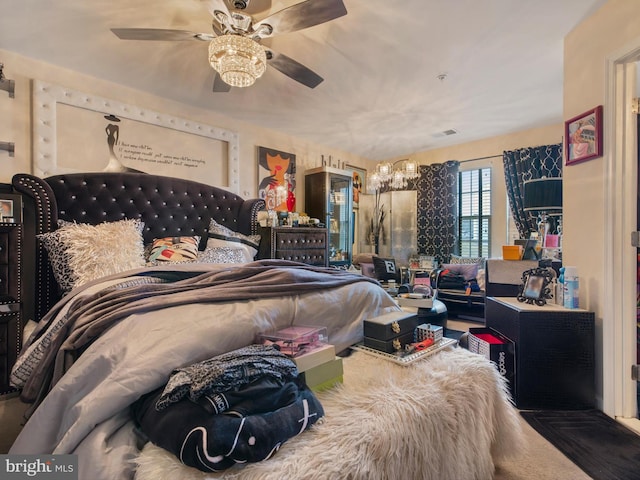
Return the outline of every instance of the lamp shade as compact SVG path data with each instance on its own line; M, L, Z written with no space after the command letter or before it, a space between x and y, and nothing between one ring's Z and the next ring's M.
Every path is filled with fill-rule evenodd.
M530 180L524 182L524 211L543 211L547 212L554 211L562 211L562 177L557 177L549 178L545 177L538 179Z

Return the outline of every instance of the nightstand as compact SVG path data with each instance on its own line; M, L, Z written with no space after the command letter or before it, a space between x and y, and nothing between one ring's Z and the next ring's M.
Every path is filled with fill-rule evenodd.
M580 309L567 309L558 305L550 304L539 306L522 303L511 297L486 297L485 318L486 326L492 328L515 342L515 384L512 388L516 405L520 409L583 409L594 408L595 402L595 313Z
M270 258L295 261L317 266L328 266L328 241L326 228L310 227L259 227L258 232L261 236L260 246L257 258L261 259Z
M13 391L9 384L9 378L10 372L16 360L22 344L22 286L21 271L22 241L23 229L21 223L0 223L0 395Z

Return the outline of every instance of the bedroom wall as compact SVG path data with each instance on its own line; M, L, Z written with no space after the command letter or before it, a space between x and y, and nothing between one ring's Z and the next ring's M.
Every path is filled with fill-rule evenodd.
M312 143L271 130L262 128L209 111L171 101L55 66L0 49L0 60L5 64L4 71L6 77L16 82L15 98L11 99L5 92L0 92L0 141L15 142L15 157L10 157L7 152L0 151L0 182L10 182L12 175L19 172L31 172L32 140L32 81L37 79L85 93L101 97L238 132L240 137L240 194L245 197L257 196L258 171L257 166L257 146L265 146L296 154L298 183L296 190L298 210L304 210L304 170L321 165L321 155L331 155L348 163L371 170L376 164L360 157ZM415 153L412 157L425 164L455 159L462 160L486 156L501 155L504 150L559 142L562 136L562 125L552 125L450 147ZM461 168L478 168L488 165L494 166L493 184L495 212L493 221L492 256L501 256L501 245L508 243L504 181L501 158L495 158L476 162L463 163Z
M607 251L609 205L620 200L617 189L608 190L610 178L619 167L631 173L635 171L632 165L619 165L623 158L613 158L613 119L609 117L614 107L608 100L607 60L629 52L630 47L636 48L640 43L638 24L640 17L640 2L625 0L611 0L566 36L564 51L564 118L569 119L602 104L604 108L604 157L566 167L564 174L564 223L563 254L566 264L577 265L580 277L580 305L596 313L596 362L601 369L598 373L597 390L601 395L602 409L611 416L619 412L615 391L615 384L623 373L614 370L615 358L621 354L622 335L618 320L611 317L611 299L606 297L607 288L606 279L613 278L615 291L624 287L619 275L608 277L607 260L612 252ZM632 250L628 256L633 260L634 253L628 241L616 246L616 250ZM635 291L635 285L624 286Z
M212 111L201 109L165 99L55 66L0 49L0 62L4 63L4 73L7 79L13 79L16 84L15 98L11 99L4 90L0 92L0 142L15 142L15 157L10 157L6 151L0 151L0 182L7 183L17 172L31 172L32 144L32 109L31 86L33 80L40 80L88 94L105 98L174 116L237 132L240 138L240 195L244 197L256 197L258 184L257 147L262 146L296 154L297 167L297 208L302 211L304 207L304 171L321 165L321 155L332 155L334 160L339 159L349 164L366 168L367 161L360 157L312 143L274 131L235 120ZM59 151L58 156L64 155L65 151Z
M563 131L562 123L553 125L545 126L449 147L414 153L410 157L422 164L442 163L448 160L461 160L460 170L467 170L488 167L492 168L492 220L491 257L502 257L502 245L512 244L507 227L508 219L507 215L506 190L502 157L503 151L558 143L562 141ZM483 157L496 157L466 162L465 160Z

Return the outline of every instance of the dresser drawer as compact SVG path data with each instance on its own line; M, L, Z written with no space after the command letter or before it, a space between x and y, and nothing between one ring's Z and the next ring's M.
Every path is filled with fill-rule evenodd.
M9 263L9 232L0 232L0 264L5 265Z
M261 227L259 231L261 238L260 248L258 254L258 259L269 258L293 261L319 266L328 266L328 245L326 228L306 227L275 227L271 228Z
M276 236L276 250L315 249L324 249L326 244L326 235L322 232L300 233L293 227L290 232L278 232Z
M21 274L21 263L23 259L22 243L23 237L23 227L21 223L0 223L0 370L0 395L13 391L9 384L10 371L16 360L22 344L21 334L22 314L21 310L23 289Z
M9 295L9 265L5 264L0 264L0 295Z
M20 317L20 311L0 312L0 395L7 393L13 390L9 384L10 371L16 360L19 351L21 347L20 330L21 332ZM2 304L3 307L19 308L19 304Z
M326 264L326 249L321 248L319 249L277 249L274 256L277 259L294 261L312 265L325 266Z
M6 355L0 355L0 394L6 393L12 390L9 384L9 379L10 373L8 365L8 360Z
M22 253L22 225L17 223L11 224L0 224L0 296L9 296L16 300L20 300L22 289L20 273L21 266L20 264Z
M9 345L7 322L0 322L0 356L6 356L8 351L8 343Z

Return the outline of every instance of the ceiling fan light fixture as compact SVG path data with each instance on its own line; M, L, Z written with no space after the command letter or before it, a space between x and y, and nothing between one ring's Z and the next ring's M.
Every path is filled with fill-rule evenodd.
M224 82L234 87L247 87L252 85L264 72L266 68L266 54L261 45L249 38L238 35L226 34L214 38L209 44L209 61L212 67L217 71Z

